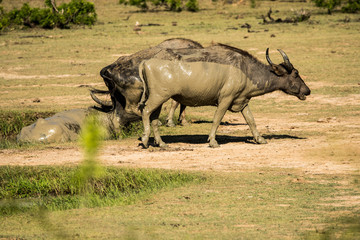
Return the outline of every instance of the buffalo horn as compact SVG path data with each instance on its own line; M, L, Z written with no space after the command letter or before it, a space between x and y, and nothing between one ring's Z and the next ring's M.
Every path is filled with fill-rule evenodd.
M273 65L273 64L271 60L270 61L269 52L269 48L267 48L266 51L266 58L268 62L272 67Z
M99 92L92 90L90 90L90 95L93 100L97 103L105 107L113 107L113 103L110 101L103 101L96 97L95 93L99 93ZM104 93L106 92L102 93L100 94L106 94Z
M278 50L282 56L284 60L285 65L290 69L294 68L293 67L292 64L291 64L289 59L285 52L283 50L279 49Z

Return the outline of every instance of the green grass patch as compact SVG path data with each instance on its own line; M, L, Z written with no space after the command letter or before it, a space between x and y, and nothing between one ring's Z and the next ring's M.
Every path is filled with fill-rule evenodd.
M127 126L121 127L120 132L118 136L115 136L116 140L118 138L123 139L131 137L140 136L142 135L143 131L143 126L142 121L138 121L130 123Z
M357 239L355 238L340 238L344 236L357 236L360 231L358 224L359 209L357 202L359 194L359 175L341 174L332 175L324 174L311 174L289 169L279 169L259 168L254 171L250 171L231 173L220 173L212 172L205 175L207 180L199 184L192 184L177 188L172 191L162 191L149 197L145 197L136 204L130 204L105 208L83 209L74 209L70 211L53 211L46 214L47 223L56 226L73 239L122 239L131 231L135 237L132 239L237 239L240 235L246 239ZM9 216L0 216L3 221L3 236L8 238L12 237L53 239L52 232L44 231L44 227L40 226L37 214L21 214Z
M50 210L61 210L78 208L83 207L90 207L109 206L132 203L138 199L148 194L159 190L163 188L170 188L177 187L192 182L200 182L204 180L202 176L188 173L171 171L146 169L130 169L111 167L104 167L101 176L95 177L90 177L86 183L86 192L83 191L83 185L79 184L79 167L48 167L44 166L30 167L15 167L5 166L0 168L0 215L7 215L12 213L36 210L40 207Z

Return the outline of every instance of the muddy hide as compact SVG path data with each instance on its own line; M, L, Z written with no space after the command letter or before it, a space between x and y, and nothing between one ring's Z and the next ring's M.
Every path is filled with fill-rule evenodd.
M143 84L139 76L139 64L144 60L150 59L163 50L168 49L203 49L202 45L190 39L178 38L173 39L168 39L153 47L139 51L129 56L121 56L113 63L105 67L100 71L100 75L103 79L108 90L104 90L92 89L90 92L92 99L101 106L94 106L94 108L100 111L107 112L115 111L120 118L120 122L123 126L131 122L141 120L141 113L137 107L143 92ZM106 94L110 96L111 101L103 101L96 97L96 94Z

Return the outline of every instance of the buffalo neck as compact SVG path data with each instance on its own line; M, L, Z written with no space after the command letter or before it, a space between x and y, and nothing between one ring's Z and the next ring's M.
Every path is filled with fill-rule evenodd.
M271 66L262 63L256 59L252 59L251 63L246 64L242 64L242 70L245 74L251 83L254 87L249 93L250 97L254 97L266 94L281 89L282 82L282 78L274 74L271 70Z

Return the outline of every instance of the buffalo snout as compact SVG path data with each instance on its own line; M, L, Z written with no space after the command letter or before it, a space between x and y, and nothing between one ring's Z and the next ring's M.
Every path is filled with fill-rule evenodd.
M311 90L309 88L309 86L308 88L305 84L305 87L304 85L302 90L303 94L307 96L311 94Z

